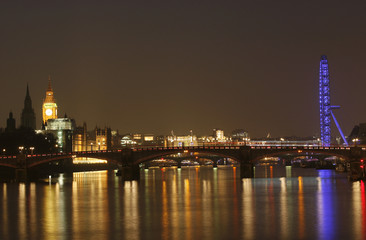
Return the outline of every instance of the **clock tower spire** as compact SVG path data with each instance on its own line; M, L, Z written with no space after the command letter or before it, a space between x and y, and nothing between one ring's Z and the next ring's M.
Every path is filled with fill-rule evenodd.
M46 91L46 96L44 100L43 99L42 112L43 120L43 124L46 124L47 120L50 119L57 119L57 106L54 96L53 90L51 84L51 78L49 74L48 79L48 87Z

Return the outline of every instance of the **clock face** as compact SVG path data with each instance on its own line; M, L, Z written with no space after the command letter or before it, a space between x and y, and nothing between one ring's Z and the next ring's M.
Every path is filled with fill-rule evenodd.
M52 114L52 110L50 109L46 109L45 113L47 116L51 116Z

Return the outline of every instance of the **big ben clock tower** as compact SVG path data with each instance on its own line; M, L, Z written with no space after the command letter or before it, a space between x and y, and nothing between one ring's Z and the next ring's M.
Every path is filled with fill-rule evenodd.
M42 108L43 124L46 124L47 120L50 119L57 119L57 105L53 95L53 90L51 84L51 79L49 75L48 82L48 87L46 91L46 97L43 102Z

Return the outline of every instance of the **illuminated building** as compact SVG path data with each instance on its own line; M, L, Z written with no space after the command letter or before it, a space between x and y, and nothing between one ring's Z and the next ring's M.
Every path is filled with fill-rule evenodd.
M84 126L76 127L73 133L73 151L86 151L87 149L87 127L85 121L83 125Z
M144 142L150 142L154 141L154 135L150 134L145 134L144 137Z
M111 141L112 149L120 149L121 147L121 141L122 137L119 133L118 130L112 130L111 133Z
M134 146L138 145L151 146L155 146L161 144L161 145L162 147L164 145L164 141L161 143L160 138L161 137L155 137L154 134L144 134L137 133L133 134L127 134L123 136L122 136L120 141L121 145L122 146L126 147L127 146Z
M49 75L48 83L48 87L46 91L46 97L43 102L42 108L43 124L46 124L47 120L52 119L57 119L57 106L54 96L53 90L51 84L51 79Z
M167 142L166 140L167 147L175 147L192 146L197 146L197 138L195 135L179 136L173 135L175 136L167 136Z
M136 145L136 143L133 139L132 135L128 134L123 136L122 137L120 142L121 146L126 147L130 147Z
M133 141L137 143L135 144L141 145L143 142L143 138L142 134L133 134L132 137Z
M29 92L29 88L27 83L27 85L26 96L24 102L24 107L22 111L21 118L21 127L23 128L27 128L35 130L36 128L36 119L33 107L32 106L32 101Z
M242 142L246 143L250 141L249 134L245 130L241 129L236 129L232 131L232 141L237 142Z
M51 133L54 135L57 141L59 152L70 152L74 149L72 149L73 137L73 132L75 128L75 122L73 119L65 118L60 118L56 119L49 119L47 120L45 128L46 132Z
M157 146L165 146L166 138L166 137L162 135L159 135L155 137L155 142Z
M106 127L103 129L95 127L95 134L96 138L95 139L96 145L95 150L107 150L111 149L111 129Z
M215 140L221 142L225 140L224 131L219 129L214 129L213 132L214 132L213 137L214 135Z
M87 130L87 126L85 122L84 122L82 126L76 127L73 132L73 150L74 152L81 151L92 151L99 150L95 148L96 143L95 138L95 133L93 130L91 136L88 134ZM95 158L85 157L74 157L73 160L73 164L105 164L108 162L105 160ZM93 139L89 138L91 137L95 139Z
M143 145L155 145L155 138L153 134L144 134L143 139Z

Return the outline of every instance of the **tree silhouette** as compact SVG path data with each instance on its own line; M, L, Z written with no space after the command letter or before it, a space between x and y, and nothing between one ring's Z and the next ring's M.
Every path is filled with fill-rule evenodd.
M56 141L53 135L49 133L48 134L38 133L30 129L25 128L21 128L11 132L2 132L0 135L0 150L3 154L10 155L14 155L19 153L19 147L24 147L23 152L28 154L35 153L33 154L45 153L49 153L56 152ZM34 149L33 151L29 148L33 147Z

